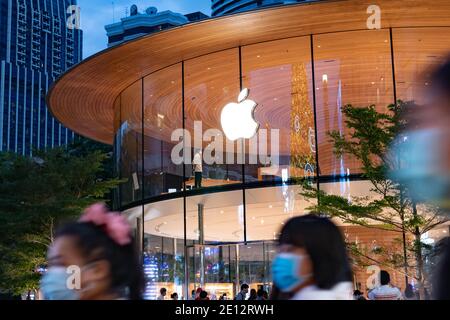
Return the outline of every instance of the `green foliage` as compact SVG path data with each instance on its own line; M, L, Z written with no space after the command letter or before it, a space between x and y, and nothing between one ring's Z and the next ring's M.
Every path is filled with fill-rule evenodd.
M327 214L348 223L384 230L388 230L407 234L407 243L402 244L416 260L414 268L421 268L421 251L426 247L420 240L421 235L449 220L439 213L439 209L427 204L416 204L411 201L405 188L390 179L390 173L398 169L401 163L398 155L390 151L392 146L396 145L408 124L404 115L415 107L413 102L404 102L400 101L394 105L389 105L387 113L378 112L373 104L367 107L355 107L349 104L342 108L348 133L344 135L337 131L328 132L331 141L334 145L334 151L337 156L348 155L359 161L363 178L367 179L370 183L372 196L368 198L356 198L348 199L340 196L328 194L305 182L303 195L309 198L319 199L318 204L308 209ZM385 257L384 262L390 262L395 267L399 267L399 255L395 253L389 253L389 257ZM408 265L408 258L402 257L402 265ZM382 255L383 251L380 247L379 251L370 254Z
M35 270L39 267L45 265L45 257L47 248L53 239L53 231L55 226L66 220L76 219L87 206L97 201L107 201L111 191L122 181L113 178L112 167L112 160L108 151L110 147L101 145L85 140L81 140L70 146L57 148L46 151L36 151L35 156L31 158L9 153L0 153L0 255L2 259L0 266L0 291L19 294L38 287L39 275Z

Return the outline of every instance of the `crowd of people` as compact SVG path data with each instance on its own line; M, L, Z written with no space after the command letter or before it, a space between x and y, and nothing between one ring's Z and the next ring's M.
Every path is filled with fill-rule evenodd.
M141 299L144 281L142 269L130 227L125 218L119 214L108 212L104 205L95 205L86 210L80 221L66 225L59 229L54 236L54 241L48 252L48 261L49 267L41 282L41 288L45 299L58 300L94 300ZM278 253L272 262L272 274L273 284L270 299L275 300L360 300L365 299L363 292L354 291L352 272L343 236L337 226L330 220L319 214L310 214L303 216L295 217L285 223L278 240ZM422 139L424 135L434 137L425 144L432 152L425 150L414 150L411 156L419 156L409 169L409 174L404 175L404 182L413 191L426 180L425 186L434 186L427 191L428 199L439 204L441 210L448 213L450 204L450 60L434 72L426 108L421 109L411 116L415 119L410 138L419 149L424 145L414 139ZM432 295L433 299L450 299L450 246L446 245L436 272ZM403 294L390 284L389 272L383 271L380 274L380 285L366 294L368 299L382 300L415 299L412 287L408 286ZM244 283L235 300L264 300L270 298L263 290L251 290L248 298L249 286ZM79 265L82 272L79 288L74 289L67 286L67 267ZM210 300L207 292L199 288L193 293L192 300ZM162 288L158 300L165 300L168 291ZM170 299L177 300L178 296L175 292ZM223 294L220 299L227 298Z
M241 289L234 299L235 300L250 300L261 301L268 300L268 292L263 289L251 289L249 292L249 285L245 283L241 285ZM227 293L222 293L218 298L215 294L211 295L206 291L201 288L196 289L191 291L191 296L189 300L199 301L212 300L228 300L228 296ZM157 300L167 300L167 289L161 287L159 297L158 295ZM175 292L170 295L170 300L179 300L178 293Z

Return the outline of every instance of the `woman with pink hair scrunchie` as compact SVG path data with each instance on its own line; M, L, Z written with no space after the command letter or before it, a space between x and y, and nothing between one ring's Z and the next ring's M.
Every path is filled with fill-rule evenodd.
M116 212L110 212L102 202L88 207L78 222L67 224L58 229L55 234L55 239L48 252L48 270L41 281L41 290L45 300L105 300L130 299L137 300L141 299L143 286L143 273L132 235L132 230L126 218Z

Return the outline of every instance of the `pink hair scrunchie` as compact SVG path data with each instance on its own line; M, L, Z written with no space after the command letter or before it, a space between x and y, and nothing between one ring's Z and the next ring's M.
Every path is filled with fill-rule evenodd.
M79 220L79 222L86 223L92 223L100 227L103 227L108 236L112 239L118 244L122 246L126 245L131 243L131 227L125 217L121 215L117 212L109 212L106 207L104 203L98 203L91 206L86 209L83 215Z

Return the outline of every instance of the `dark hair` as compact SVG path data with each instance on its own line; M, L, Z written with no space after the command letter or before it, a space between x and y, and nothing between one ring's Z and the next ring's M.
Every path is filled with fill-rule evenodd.
M166 293L167 291L167 289L165 288L161 288L160 290L160 294Z
M171 299L175 299L173 298L178 297L178 295L176 292L171 294Z
M245 283L241 285L241 291L245 289L248 289L249 287L249 285Z
M313 274L316 286L322 289L329 289L341 282L347 282L352 281L352 274L346 250L346 246L340 231L336 225L327 218L321 217L315 214L310 214L303 216L295 217L289 220L282 229L279 239L279 245L287 244L302 248L306 250L312 262Z
M208 294L206 291L202 291L199 296L202 300L203 299L207 298Z
M353 295L355 296L359 296L363 294L360 290L354 290Z
M431 76L432 86L433 86L435 90L437 90L446 94L450 94L450 57L448 57L445 63L434 70Z
M264 295L264 290L263 289L259 289L257 292L257 296L259 297L263 297Z
M110 264L111 290L119 293L133 300L140 300L142 296L143 285L144 281L142 268L139 257L137 253L135 242L133 241L129 244L123 246L118 244L100 227L92 223L77 223L65 224L57 230L55 234L55 238L67 236L76 238L76 244L84 258L89 261L94 261L105 260Z
M386 285L390 283L390 275L387 271L383 270L381 270L380 273L380 281L381 285Z
M191 295L196 293L196 290L192 290L191 293Z
M450 237L446 237L438 242L436 246L438 261L434 274L433 279L433 287L432 294L434 299L439 300L450 300L450 272L449 274L450 266Z

